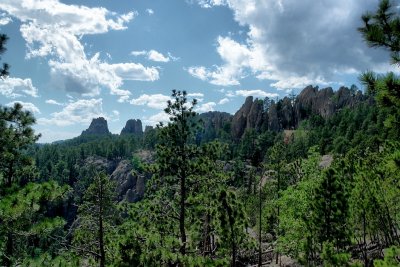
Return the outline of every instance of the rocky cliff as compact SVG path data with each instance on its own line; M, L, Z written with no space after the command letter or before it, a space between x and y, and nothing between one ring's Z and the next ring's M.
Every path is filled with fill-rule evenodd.
M83 135L107 135L111 134L108 129L107 121L102 117L97 118L93 119L88 129L83 131L82 134Z
M352 107L367 99L360 91L356 92L345 87L340 87L336 92L330 87L324 88L319 90L318 87L308 86L302 90L298 96L294 98L285 97L276 102L267 98L263 100L257 99L253 100L251 96L247 97L244 104L235 114L232 119L231 132L233 139L239 139L247 128L252 128L258 131L263 130L279 131L286 129L293 129L297 127L300 122L313 114L321 115L324 118L328 118L341 109L347 107Z
M138 135L142 135L143 133L142 123L140 119L134 120L136 119L131 119L127 121L125 126L121 131L121 135L130 134Z

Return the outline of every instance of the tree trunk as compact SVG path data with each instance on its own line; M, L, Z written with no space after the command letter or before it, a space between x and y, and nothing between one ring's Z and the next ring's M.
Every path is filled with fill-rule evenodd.
M262 176L261 174L261 178L259 186L259 254L258 265L261 266L262 266L262 229L262 182Z
M4 259L4 265L8 267L12 266L12 262L13 248L13 236L11 232L8 232L7 235L6 252Z
M104 237L103 218L103 185L100 181L100 185L99 206L99 240L100 260L100 267L104 267L105 265L105 256L104 241Z

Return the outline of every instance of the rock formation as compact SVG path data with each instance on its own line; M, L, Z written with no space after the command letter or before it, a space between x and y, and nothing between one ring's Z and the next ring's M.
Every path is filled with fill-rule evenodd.
M253 100L252 95L246 98L245 102L239 110L234 114L232 121L232 136L236 139L240 138L244 134L245 129L249 128L253 128L257 130L257 131L261 129L261 125L263 124L264 115L263 106L263 101L258 99Z
M143 198L145 189L145 183L149 177L146 177L146 175L137 173L133 171L133 167L128 160L121 160L115 169L111 174L110 179L115 181L117 185L117 190L118 201L124 200L128 202L135 202Z
M82 137L84 135L107 135L111 134L108 129L107 121L102 117L97 118L93 119L88 129L83 131L82 133Z
M136 119L131 119L127 121L125 127L122 129L121 134L122 135L128 134L141 135L143 134L142 123L140 119L134 120Z

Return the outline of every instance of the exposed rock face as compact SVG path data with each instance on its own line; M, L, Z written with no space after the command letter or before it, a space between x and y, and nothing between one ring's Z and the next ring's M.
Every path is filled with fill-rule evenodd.
M318 87L307 86L298 96L294 107L295 111L296 125L297 126L299 122L307 117L312 114L316 114L320 115L325 118L332 116L336 112L345 107L352 107L367 99L360 91L356 92L351 92L351 90L346 87L340 87L338 91L334 92L331 87L325 88L318 91Z
M239 110L234 114L232 121L232 136L237 139L241 137L247 128L253 128L259 130L263 122L263 101L257 99L253 101L253 97L251 96L246 98L245 102Z
M231 122L232 118L232 115L228 113L224 112L214 111L210 111L205 113L200 114L200 117L204 123L204 127L206 130L212 127L216 129L220 129L224 127L225 124Z
M246 98L245 102L239 110L235 113L233 118L232 121L232 136L235 138L239 138L243 135L244 131L246 128L247 121L247 117L251 109L253 102L253 98L254 97L250 96Z
M108 129L107 121L102 117L97 118L93 119L88 129L83 131L82 134L83 135L107 135L111 134Z
M142 123L140 119L134 120L136 119L131 119L127 121L125 127L122 129L121 134L121 135L128 134L141 135L143 134Z
M111 174L110 179L116 181L117 185L117 189L118 201L125 200L129 202L134 202L138 201L143 198L145 189L145 183L149 177L147 177L143 174L136 174L133 170L132 166L128 160L121 160L115 169Z
M277 105L278 104L272 103L269 108L268 113L268 129L272 131L279 131L281 128L278 116Z
M263 115L263 101L261 100L255 99L255 100L252 104L249 112L247 116L246 128L253 128L259 130L260 127L262 123Z
M114 170L116 166L115 162L99 156L90 156L86 158L83 163L83 166L86 167L94 166L96 170L100 172L102 171L106 173L110 173Z

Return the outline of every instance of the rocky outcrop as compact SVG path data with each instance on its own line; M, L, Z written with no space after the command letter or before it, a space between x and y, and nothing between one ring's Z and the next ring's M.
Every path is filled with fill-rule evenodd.
M268 129L272 131L279 131L281 128L278 116L277 105L278 104L272 103L271 104L268 110Z
M242 106L234 115L232 119L232 136L236 139L240 138L244 134L245 129L249 128L253 128L259 130L263 122L263 101L256 99L253 102L253 98L254 97L250 96L246 98L245 102Z
M306 118L312 114L318 114L324 118L328 118L341 109L347 107L352 107L367 99L360 91L356 92L352 92L351 90L346 87L340 87L335 93L331 87L329 87L319 90L318 87L307 86L297 97L295 103L294 108L296 123L296 127L300 121Z
M99 172L111 173L115 168L116 166L115 162L99 156L88 156L83 162L83 167L85 168L89 168L93 167Z
M102 117L97 118L93 119L88 129L83 131L81 135L107 135L111 134L108 129L107 120L106 120Z
M145 183L149 177L147 177L143 174L140 174L134 171L132 166L128 160L121 160L115 169L111 174L110 179L115 181L117 185L117 190L118 201L124 200L128 202L134 202L138 201L143 198L145 190Z
M122 135L131 134L141 136L143 133L142 123L140 119L134 120L136 119L131 119L127 121L125 127L122 129L121 134Z
M231 122L232 118L232 115L228 113L224 112L214 111L208 111L210 112L203 113L199 115L200 119L202 120L203 124L205 130L212 128L217 129L215 130L221 129L226 125L224 124Z

